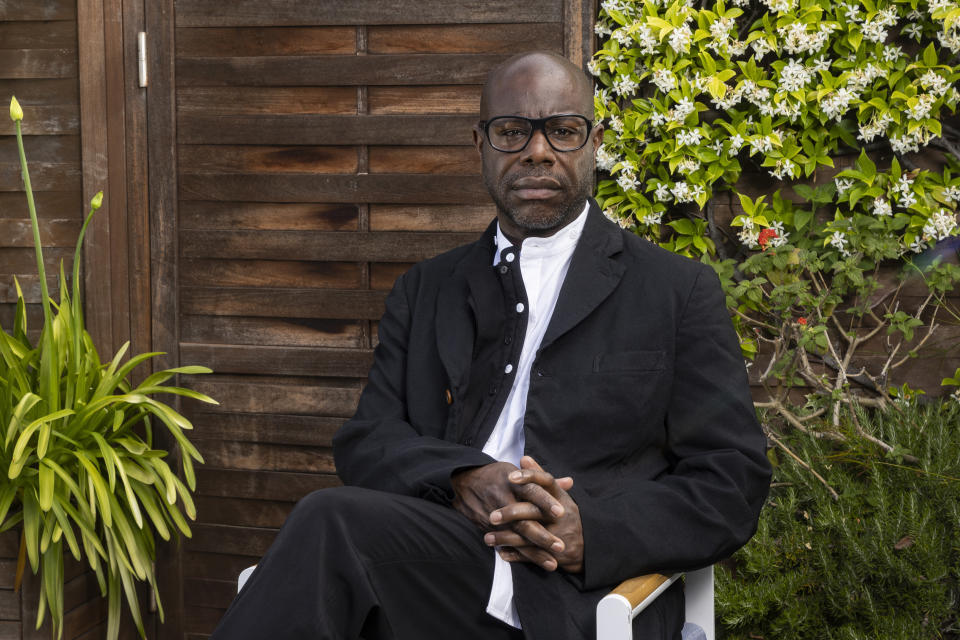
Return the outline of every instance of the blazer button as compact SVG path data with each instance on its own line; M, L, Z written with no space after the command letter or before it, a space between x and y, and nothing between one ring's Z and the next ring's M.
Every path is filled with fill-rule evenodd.
M452 394L450 389L445 390L445 396L447 404L449 405L453 403L453 399Z
M501 274L507 274L509 270L509 268L505 265L501 265L503 266L500 266L499 270Z

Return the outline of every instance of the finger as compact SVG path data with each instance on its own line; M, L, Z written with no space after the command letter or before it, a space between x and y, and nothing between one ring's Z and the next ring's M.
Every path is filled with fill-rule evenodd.
M522 469L527 469L544 470L539 464L533 457L527 455L523 455L520 461L520 465Z
M552 533L544 527L541 523L531 520L523 520L512 525L510 529L528 541L527 544L531 544L553 553L559 553L563 551L565 547L563 540Z
M538 484L534 483L524 483L513 483L513 490L515 495L527 502L531 503L537 506L543 516L551 515L555 518L562 516L564 512L564 507L556 496L552 495L549 491Z
M522 520L536 520L541 518L543 514L538 506L529 502L515 502L515 503L504 506L490 513L489 518L490 523L494 525L501 525Z
M512 562L532 562L547 571L555 571L558 566L557 560L549 553L535 546L519 546L521 547L508 548L500 550L500 554L503 559Z
M501 547L507 547L526 546L530 544L528 540L519 534L512 530L498 530L489 532L484 535L484 541L488 546Z
M557 478L556 481L557 486L566 491L570 491L574 484L573 478L569 476L565 476L567 477Z

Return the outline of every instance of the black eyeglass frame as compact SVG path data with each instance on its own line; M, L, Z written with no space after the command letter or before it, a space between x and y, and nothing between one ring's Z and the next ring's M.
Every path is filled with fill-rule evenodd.
M536 132L540 131L551 148L560 153L579 151L589 142L594 123L587 117L577 113L553 114L547 117L538 119L510 115L496 116L487 120L480 120L478 124L491 148L503 153L518 153L523 151L529 144ZM546 131L545 126L546 122L557 118L572 117L581 119L586 122L587 128L584 140L578 147L571 149L559 149L554 145ZM502 118L506 118L527 121L531 126L531 131L522 147L512 150L501 149L494 144L490 138L489 127L494 121Z

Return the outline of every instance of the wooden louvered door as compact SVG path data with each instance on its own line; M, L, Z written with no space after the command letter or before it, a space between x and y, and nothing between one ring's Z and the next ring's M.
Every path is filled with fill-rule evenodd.
M310 490L337 484L330 448L331 435L354 409L371 359L384 297L398 274L413 263L473 239L495 214L479 177L479 163L469 130L478 115L480 87L488 68L518 51L552 49L582 64L591 39L593 6L589 0L531 0L527 2L439 0L305 2L301 0L168 0L145 3L153 63L149 93L150 185L154 347L169 353L167 364L206 364L216 372L189 383L220 400L220 407L183 406L196 427L193 436L206 460L198 475L198 519L192 539L162 561L171 621L160 630L161 637L202 638L210 633L234 594L236 575L265 551L294 502Z

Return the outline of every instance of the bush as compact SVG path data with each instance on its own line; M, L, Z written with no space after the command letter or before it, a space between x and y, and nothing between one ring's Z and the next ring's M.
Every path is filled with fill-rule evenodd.
M884 454L874 444L850 432L843 444L792 430L782 441L805 460L818 460L823 479L839 494L839 499L802 464L777 449L771 494L754 538L718 574L717 603L721 637L741 639L927 639L960 637L960 428L960 403L952 400L923 407L911 404L870 416L860 413L860 424L894 446L898 455Z

